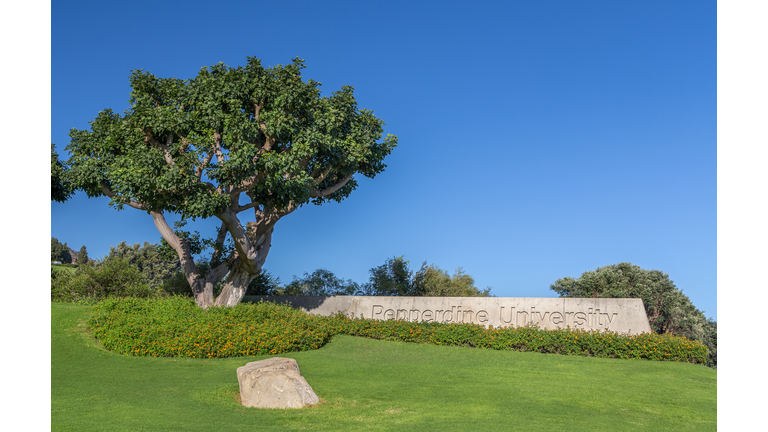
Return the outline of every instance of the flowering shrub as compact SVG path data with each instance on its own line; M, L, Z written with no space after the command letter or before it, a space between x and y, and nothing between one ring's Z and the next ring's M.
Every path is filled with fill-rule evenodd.
M584 331L575 329L545 330L532 327L487 328L474 324L383 321L348 317L340 313L330 317L309 315L299 310L269 302L251 304L245 303L229 308L212 307L206 310L197 307L190 298L149 299L124 298L106 300L94 306L94 313L88 324L92 332L108 350L126 355L205 358L276 354L321 348L333 335L341 334L385 340L441 345L614 358L706 363L707 349L702 343L671 335L646 334L630 336L610 332Z
M277 354L319 348L327 342L333 334L323 327L323 317L310 316L298 310L270 303L252 304L241 304L236 307L212 307L206 310L199 308L192 299L177 297L163 299L145 299L131 298L109 299L94 306L94 312L88 327L106 349L118 353L137 356L206 358Z
M547 330L534 327L514 327L486 328L482 325L463 323L419 323L400 321L378 321L358 318L351 319L339 314L332 317L343 324L339 333L378 339L441 345L474 347L499 350L507 350L589 356L607 358L624 358L686 362L701 364L705 363L707 358L707 349L702 343L669 334L660 335L652 333L630 336L611 332L587 331L575 329Z

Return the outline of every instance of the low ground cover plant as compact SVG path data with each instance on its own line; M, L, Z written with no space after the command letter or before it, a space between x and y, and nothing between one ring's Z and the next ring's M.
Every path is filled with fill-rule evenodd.
M302 311L270 302L247 303L232 307L212 307L203 311L190 298L173 297L164 299L119 298L107 299L95 305L89 324L90 331L108 350L122 354L138 356L209 358L277 354L321 348L334 335L351 335L383 340L442 345L612 358L672 361L702 364L706 362L707 350L703 343L672 335L646 334L631 336L608 332L584 331L576 329L546 330L530 327L487 328L474 324L449 324L429 322L383 321L348 317L341 313L331 317L310 315Z

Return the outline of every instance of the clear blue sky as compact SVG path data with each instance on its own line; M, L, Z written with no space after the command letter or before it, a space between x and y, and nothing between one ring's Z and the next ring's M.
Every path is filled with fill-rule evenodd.
M221 62L232 67L245 64L246 56L260 57L265 66L287 63L296 56L306 60L304 76L321 82L326 95L344 85L354 85L359 107L370 109L387 123L384 131L398 136L400 144L386 160L388 168L374 180L359 178L360 186L345 202L304 207L278 222L265 268L284 282L322 267L345 279L367 282L369 269L402 254L415 270L425 260L451 272L462 266L481 289L490 286L496 296L552 297L549 285L557 279L626 260L647 269L663 270L705 315L717 318L717 5L715 1L560 1L436 2L171 2L53 2L51 26L51 139L63 157L70 127L84 129L102 108L122 112L128 108L130 70L144 69L160 77L193 78L200 68ZM91 257L102 258L117 242L159 242L160 236L147 214L130 208L120 212L108 207L108 198L88 199L81 193L66 203L51 203L51 235L75 249L85 244ZM194 223L203 235L212 235L214 222Z

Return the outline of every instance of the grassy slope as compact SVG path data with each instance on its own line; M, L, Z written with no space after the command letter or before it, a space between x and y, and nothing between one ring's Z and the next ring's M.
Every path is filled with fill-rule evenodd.
M243 407L236 402L238 387L235 368L263 357L210 360L129 357L106 352L84 332L89 307L52 303L52 430L103 431L320 430L550 430L566 426L571 430L716 430L716 371L703 366L661 362L603 359L408 344L339 336L320 350L284 355L297 359L303 374L323 402L317 406L298 410L262 410Z
M51 264L51 268L56 271L63 271L73 273L75 273L77 269L75 268L61 265Z

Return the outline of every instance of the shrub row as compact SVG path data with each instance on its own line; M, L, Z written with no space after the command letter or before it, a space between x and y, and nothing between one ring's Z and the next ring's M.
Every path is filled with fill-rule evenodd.
M399 321L377 321L358 318L351 319L338 315L333 318L342 323L339 333L378 339L441 345L474 347L499 350L507 350L589 356L607 358L641 359L698 363L705 363L707 355L706 347L702 343L669 334L659 335L653 333L629 336L611 332L589 331L576 329L548 330L535 327L514 327L486 328L478 324L458 323L419 323Z
M530 327L487 328L474 324L383 321L348 317L342 314L329 317L309 315L299 310L268 302L250 304L246 303L234 307L201 309L190 299L174 297L165 299L140 299L136 298L108 299L95 305L89 328L106 349L123 354L141 356L208 358L279 354L320 348L334 335L341 334L385 340L441 345L615 358L705 363L708 351L702 343L670 335L645 334L630 336L609 332L583 331L574 329L546 330Z

